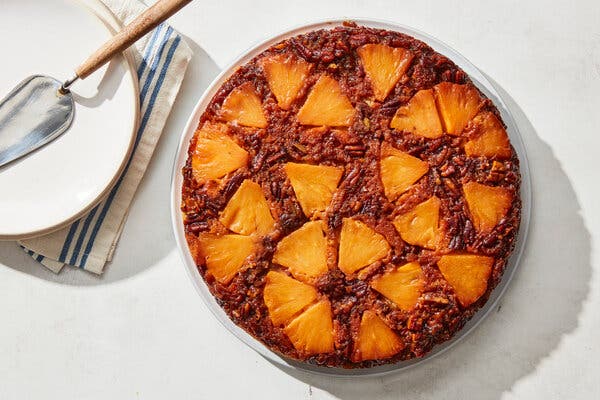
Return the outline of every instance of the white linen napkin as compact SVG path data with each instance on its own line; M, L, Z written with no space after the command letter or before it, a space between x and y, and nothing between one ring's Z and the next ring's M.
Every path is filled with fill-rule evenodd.
M86 215L63 229L41 237L18 242L27 253L47 268L57 273L66 265L78 267L97 274L102 274L105 264L110 261L126 219L128 210L140 181L146 169L181 85L192 51L177 32L167 24L163 23L139 41L129 50L133 56L137 66L140 94L140 119L134 149L123 174L105 198ZM146 8L145 4L137 0L101 0L125 26Z

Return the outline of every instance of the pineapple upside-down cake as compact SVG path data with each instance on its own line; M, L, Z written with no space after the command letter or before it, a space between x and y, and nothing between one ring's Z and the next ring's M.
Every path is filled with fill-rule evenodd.
M349 23L333 29L314 31L277 43L241 67L220 87L203 114L190 145L184 175L182 210L187 241L192 255L212 294L232 320L276 353L315 364L351 368L393 363L426 355L432 347L453 337L485 302L500 279L515 242L520 220L519 162L496 107L474 85L460 68L424 43L402 33L362 27Z

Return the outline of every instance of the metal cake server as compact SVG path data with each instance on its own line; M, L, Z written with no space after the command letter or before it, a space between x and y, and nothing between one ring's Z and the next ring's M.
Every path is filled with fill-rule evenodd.
M84 79L130 46L140 38L193 0L159 0L102 46L75 69L75 76L63 82L49 76L37 75L28 77L13 89L0 103L0 167L28 154L50 142L68 130L74 118L75 104L69 89L71 85L79 79Z

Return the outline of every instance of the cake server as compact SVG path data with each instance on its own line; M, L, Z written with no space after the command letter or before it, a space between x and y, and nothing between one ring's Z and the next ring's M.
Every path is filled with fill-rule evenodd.
M49 76L35 75L25 79L0 101L0 167L25 155L47 144L68 130L74 118L75 104L69 89L77 80L84 79L130 46L140 38L193 0L159 0L104 44L75 69L75 76L63 82Z

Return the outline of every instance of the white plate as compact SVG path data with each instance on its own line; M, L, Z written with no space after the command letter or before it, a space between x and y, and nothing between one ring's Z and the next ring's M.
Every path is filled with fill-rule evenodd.
M75 99L75 117L71 128L59 138L37 151L0 169L0 239L13 239L31 237L58 229L82 215L99 201L120 175L133 146L139 113L138 100L137 76L128 59L120 55L106 66L83 81L77 82L72 89ZM27 76L41 74L62 80L72 76L75 67L120 28L114 16L94 0L3 0L0 15L0 34L4 56L0 76L0 98Z
M438 52L448 57L466 72L474 83L498 108L506 125L511 142L519 157L522 178L521 189L522 210L521 221L517 241L500 282L492 292L487 302L459 332L450 340L434 347L432 351L422 358L369 368L359 369L329 368L301 362L276 354L232 321L211 294L188 250L180 208L183 178L181 171L186 162L188 145L198 125L200 117L219 88L238 68L274 44L293 36L320 29L329 29L342 24L344 20L333 20L305 25L273 37L251 48L226 68L215 80L201 97L188 121L181 138L172 173L171 202L172 225L177 243L186 268L198 292L216 319L238 338L268 360L286 370L302 370L314 373L335 376L365 376L382 375L408 368L429 360L454 346L477 326L494 307L505 291L518 265L525 244L530 218L531 196L531 183L525 148L518 129L510 112L489 80L472 64L460 54L440 41L424 33L403 25L375 20L353 19L359 25L402 32L426 43Z

